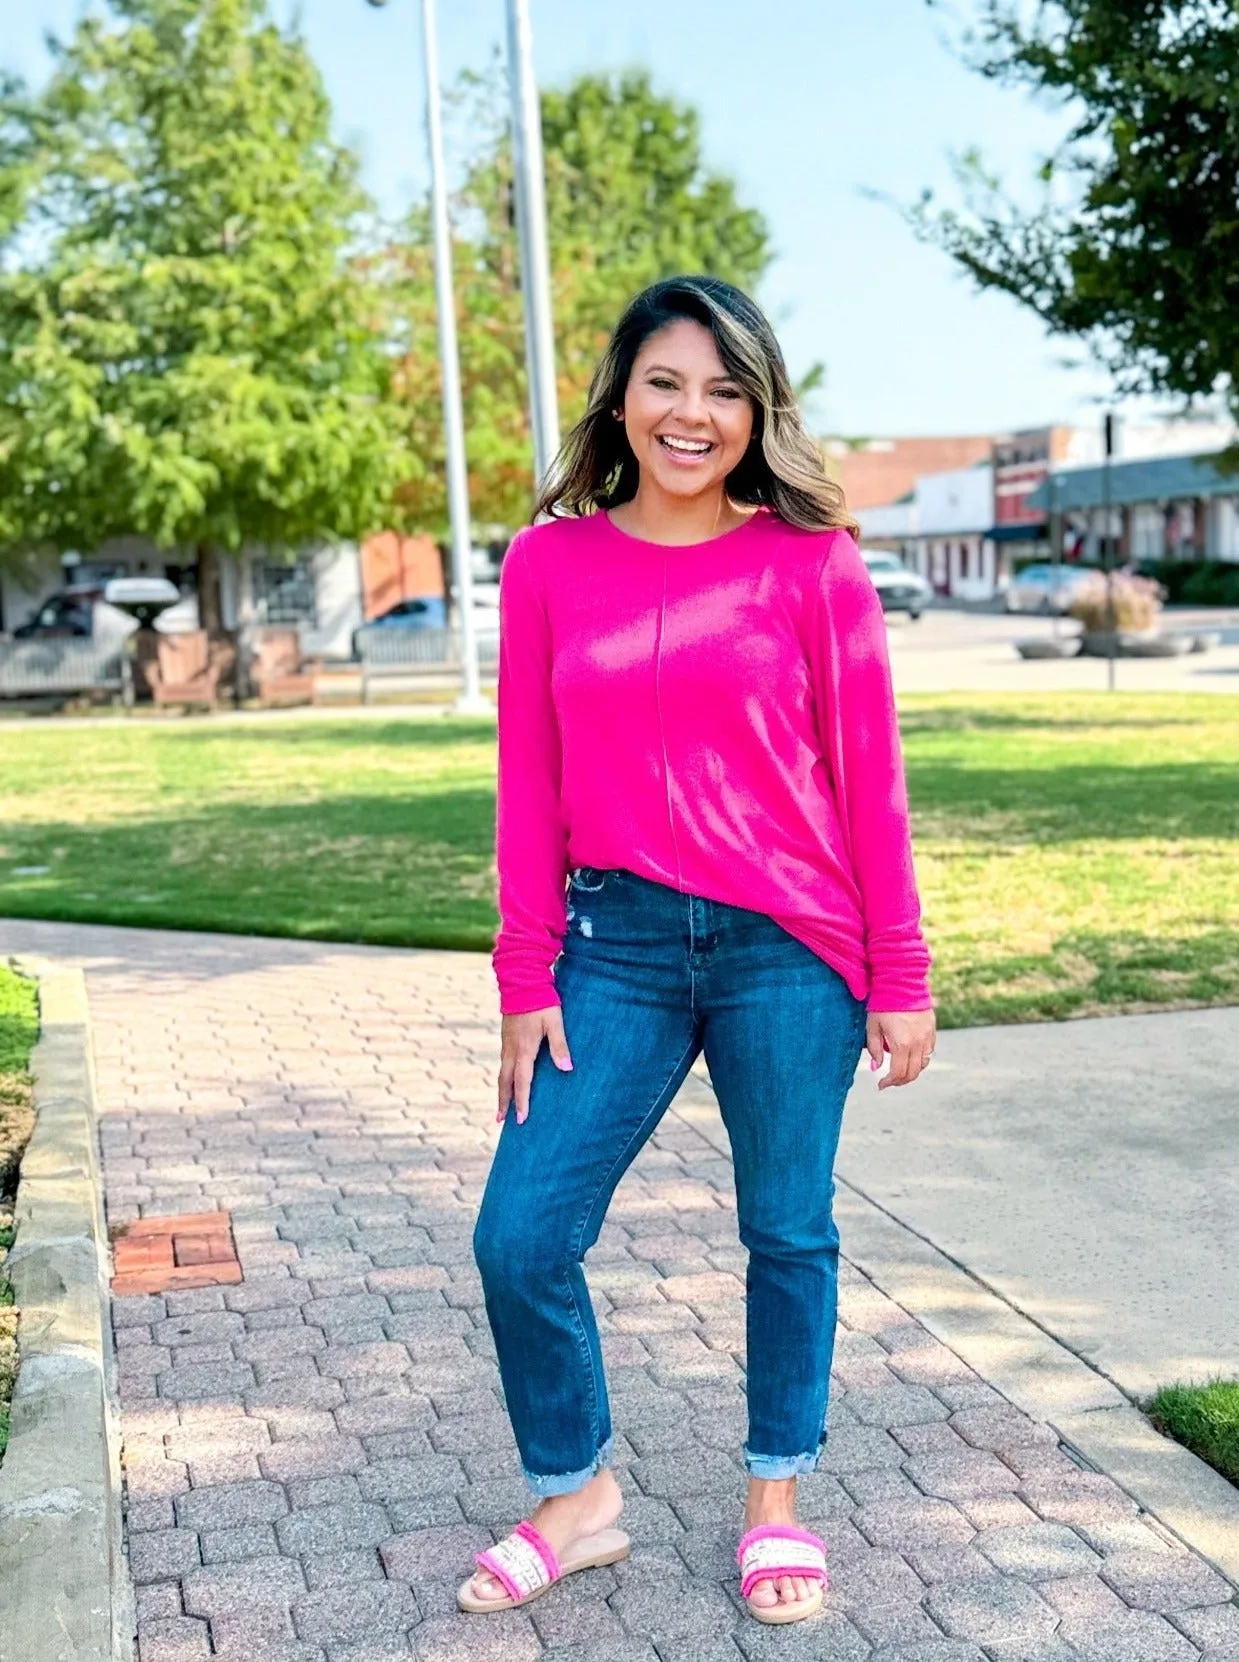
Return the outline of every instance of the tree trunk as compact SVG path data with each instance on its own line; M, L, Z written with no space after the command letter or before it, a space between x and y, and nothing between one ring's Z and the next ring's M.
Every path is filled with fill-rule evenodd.
M254 632L257 620L254 593L253 556L247 549L239 554L237 568L237 591L235 699L238 704L252 694L251 674L254 652Z
M197 547L196 574L199 620L199 626L213 634L222 631L222 612L218 555L214 548L204 543Z
M451 547L449 543L437 543L443 577L443 589L445 604L445 614L450 627L453 620L456 608L456 598L454 589Z

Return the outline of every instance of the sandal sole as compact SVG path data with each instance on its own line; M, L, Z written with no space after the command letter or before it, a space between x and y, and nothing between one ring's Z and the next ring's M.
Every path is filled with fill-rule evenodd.
M802 1601L765 1607L753 1606L751 1599L746 1601L750 1614L758 1621L766 1625L781 1625L804 1620L817 1613L822 1608L823 1594L819 1587L816 1594Z

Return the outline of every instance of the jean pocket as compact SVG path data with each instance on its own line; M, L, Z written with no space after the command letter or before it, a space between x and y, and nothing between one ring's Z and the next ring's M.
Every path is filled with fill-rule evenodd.
M570 871L570 885L581 893L596 893L603 889L611 873L605 869L588 866L578 866Z

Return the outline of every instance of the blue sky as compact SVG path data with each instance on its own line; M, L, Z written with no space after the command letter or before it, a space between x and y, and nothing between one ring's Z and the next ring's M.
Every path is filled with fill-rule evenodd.
M661 88L699 106L709 162L737 177L743 198L764 210L778 255L760 296L775 319L794 372L823 359L828 379L812 410L818 429L864 434L988 431L1065 419L1093 422L1106 383L1074 344L1049 339L1037 321L1003 296L978 296L941 254L918 245L891 208L865 195L871 189L909 201L926 185L952 196L947 154L976 144L1012 183L1024 182L1064 128L1065 116L967 72L943 42L950 12L918 0L726 0L679 7L656 0L531 0L537 74L544 83L560 82L585 69L647 65ZM367 185L383 207L395 213L425 181L419 0L393 0L381 11L358 0L300 0L299 13L333 100L339 133L361 153ZM503 38L503 0L439 0L444 81L465 65L482 66ZM35 83L46 73L43 32L66 32L81 9L81 0L29 0L6 17L0 59ZM956 19L969 16L972 0L956 0ZM283 16L292 0L273 0Z

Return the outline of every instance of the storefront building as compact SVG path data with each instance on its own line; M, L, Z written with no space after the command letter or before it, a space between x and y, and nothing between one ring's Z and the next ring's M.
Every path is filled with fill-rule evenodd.
M1117 558L1122 562L1214 560L1239 564L1239 473L1231 470L1222 451L1211 454L1168 456L1113 462L1108 469L1101 466L1055 470L1028 498L1029 509L1061 517L1065 556L1094 561L1101 555L1107 523Z

